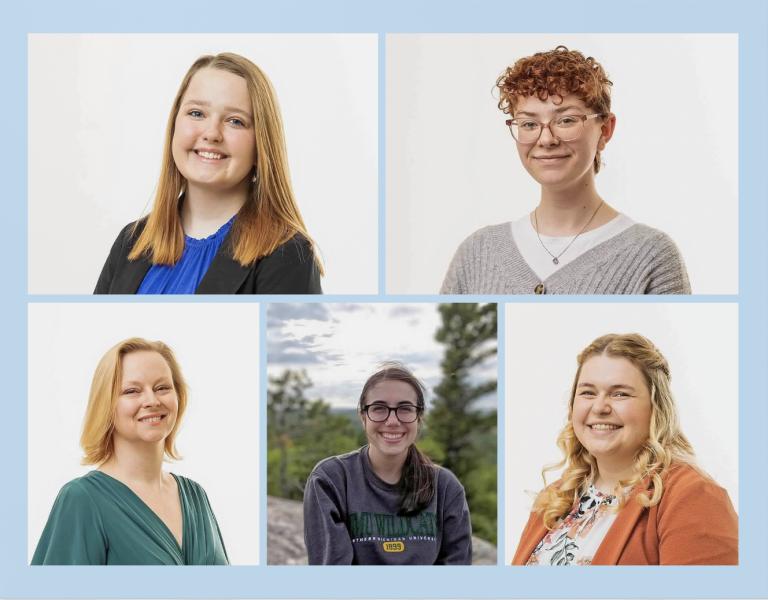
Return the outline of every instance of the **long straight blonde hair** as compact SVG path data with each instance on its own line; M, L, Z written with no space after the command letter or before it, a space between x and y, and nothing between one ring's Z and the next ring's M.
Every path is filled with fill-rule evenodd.
M619 481L616 491L623 504L626 500L620 490L624 488L633 488L642 482L647 482L647 488L635 497L642 506L650 507L660 503L663 491L663 477L673 464L688 464L695 467L693 448L681 430L678 416L670 385L670 370L666 359L650 340L638 334L609 334L597 338L577 356L578 366L571 392L567 423L558 436L557 444L565 457L559 463L545 467L542 472L542 478L549 471L564 468L559 482L548 486L536 497L533 510L542 516L545 526L550 530L568 513L598 473L596 460L579 441L572 426L573 405L581 370L586 360L594 356L603 355L627 359L640 370L650 393L651 405L649 437L636 453L632 477L626 481Z
M113 432L116 404L121 392L122 378L122 360L125 355L140 351L152 351L161 355L171 370L173 386L177 396L178 405L176 421L171 432L164 441L164 448L166 456L173 459L179 459L175 446L176 435L187 404L187 386L178 363L171 348L161 341L150 341L137 337L123 340L108 350L98 363L92 380L80 443L84 453L82 464L102 464L114 454Z
M153 207L129 255L131 261L146 255L155 264L174 265L181 257L184 246L184 236L179 213L179 202L185 188L185 182L172 157L172 146L176 120L183 96L193 76L203 68L221 69L245 79L252 107L257 161L248 199L238 213L232 228L232 250L234 259L245 267L272 253L281 245L298 233L304 236L314 248L295 200L291 185L281 117L275 93L267 76L251 61L233 52L199 57L186 73L175 98L167 123L161 171ZM323 268L316 250L313 256L321 273Z

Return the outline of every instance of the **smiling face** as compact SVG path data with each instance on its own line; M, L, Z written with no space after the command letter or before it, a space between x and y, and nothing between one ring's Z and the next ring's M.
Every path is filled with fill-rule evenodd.
M178 412L178 397L174 387L171 369L163 357L158 352L142 350L126 354L122 358L122 377L114 415L114 437L132 443L163 443L165 439L174 429Z
M394 411L390 411L389 417L384 422L373 422L363 412L360 416L369 444L369 455L373 463L379 458L390 459L396 457L405 457L409 448L416 440L419 426L419 419L411 423L403 423L399 421ZM392 380L383 380L370 388L364 400L364 406L369 406L375 404L382 404L390 408L395 408L404 404L418 406L418 397L413 387L404 381Z
M172 145L172 154L176 166L190 187L199 186L208 190L229 191L238 187L247 188L256 159L255 141L251 103L245 79L227 71L204 67L194 74L182 98L179 110L176 116Z
M581 136L571 141L563 141L554 136L548 127L544 127L537 142L529 144L516 143L522 164L531 176L541 185L556 190L564 190L590 182L594 177L593 164L597 151L603 149L612 136L616 118L611 115L603 119L598 118L586 120ZM552 123L560 117L569 115L580 116L593 114L597 112L587 107L585 102L571 93L563 98L557 105L553 99L560 100L558 96L550 96L544 101L535 96L520 97L517 101L514 112L514 119L530 118L543 123Z
M572 425L579 442L598 460L598 469L601 463L609 465L612 470L623 470L631 468L638 451L649 438L651 414L651 402L650 393L642 372L626 358L609 356L603 354L590 357L583 363L576 387L572 410Z

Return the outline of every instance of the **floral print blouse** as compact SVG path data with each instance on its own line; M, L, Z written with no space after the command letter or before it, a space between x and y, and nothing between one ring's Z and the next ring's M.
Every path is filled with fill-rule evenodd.
M556 527L547 533L531 554L526 565L549 566L590 565L593 557L614 521L617 513L618 498L614 495L604 494L591 485L569 514L558 523Z

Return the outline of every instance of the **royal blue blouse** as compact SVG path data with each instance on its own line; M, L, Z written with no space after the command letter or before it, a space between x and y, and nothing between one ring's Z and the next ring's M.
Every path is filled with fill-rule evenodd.
M174 266L162 265L153 265L146 274L136 293L141 294L194 294L196 290L209 268L224 239L230 230L235 218L234 216L213 234L203 239L196 239L185 235L185 244L181 259Z

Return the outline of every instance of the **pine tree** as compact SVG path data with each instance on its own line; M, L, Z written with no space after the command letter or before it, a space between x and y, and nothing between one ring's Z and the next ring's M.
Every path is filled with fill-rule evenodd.
M436 340L445 346L444 356L441 362L442 380L434 389L435 397L427 419L428 435L441 447L443 458L442 465L451 470L465 486L475 531L487 539L496 540L496 410L479 410L476 401L497 390L496 374L486 379L480 377L481 367L497 353L497 313L495 304L462 303L458 304L443 304L438 307L443 323L436 333Z

